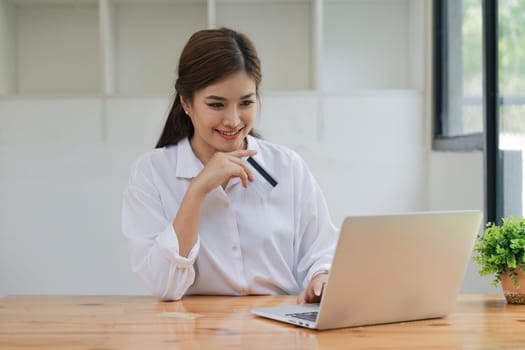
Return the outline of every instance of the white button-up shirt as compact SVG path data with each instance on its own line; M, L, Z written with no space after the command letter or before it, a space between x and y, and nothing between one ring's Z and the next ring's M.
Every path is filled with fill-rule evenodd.
M306 287L313 275L330 267L337 238L337 231L331 221L324 197L318 185L302 158L287 148L248 135L248 149L258 150L254 159L277 180L278 185L268 192L257 190L253 183L244 189L239 178L231 179L224 190L221 185L206 196L202 208L197 241L186 258L179 254L178 241L172 223L191 181L203 169L203 165L193 152L188 139L184 139L176 145L153 150L137 159L132 167L129 183L124 194L122 216L122 229L129 242L130 257L132 268L141 278L154 295L164 300L176 300L188 294L225 295L269 294L297 294Z

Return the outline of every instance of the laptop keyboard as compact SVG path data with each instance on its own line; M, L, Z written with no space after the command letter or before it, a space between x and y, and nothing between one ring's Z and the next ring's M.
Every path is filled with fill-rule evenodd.
M316 311L314 312L306 312L296 313L286 314L286 316L289 316L305 320L315 322L317 318L318 312Z

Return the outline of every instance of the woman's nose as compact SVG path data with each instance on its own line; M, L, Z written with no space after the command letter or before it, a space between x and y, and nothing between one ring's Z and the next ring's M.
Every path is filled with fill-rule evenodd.
M240 114L239 110L235 107L228 111L223 120L223 124L226 126L230 127L234 127L238 125L240 121Z

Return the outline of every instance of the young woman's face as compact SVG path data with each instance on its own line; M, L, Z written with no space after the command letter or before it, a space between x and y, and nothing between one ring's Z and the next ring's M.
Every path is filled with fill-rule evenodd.
M183 100L182 103L185 110L191 119L195 130L194 135L191 140L192 147L198 158L205 164L212 157L215 152L228 152L245 149L245 138L252 128L255 121L257 110L256 82L243 71L230 76L225 79L201 89L194 94L193 103Z

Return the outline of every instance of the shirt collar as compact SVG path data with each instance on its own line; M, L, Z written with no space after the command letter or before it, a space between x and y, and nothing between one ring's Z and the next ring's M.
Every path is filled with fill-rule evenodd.
M193 178L197 176L199 172L203 169L203 165L199 159L197 158L192 149L188 137L178 142L177 153L177 162L175 172L175 176L179 178Z
M247 149L250 150L254 150L258 152L251 158L254 158L260 165L264 167L265 165L263 157L259 146L258 139L248 134L247 139Z

